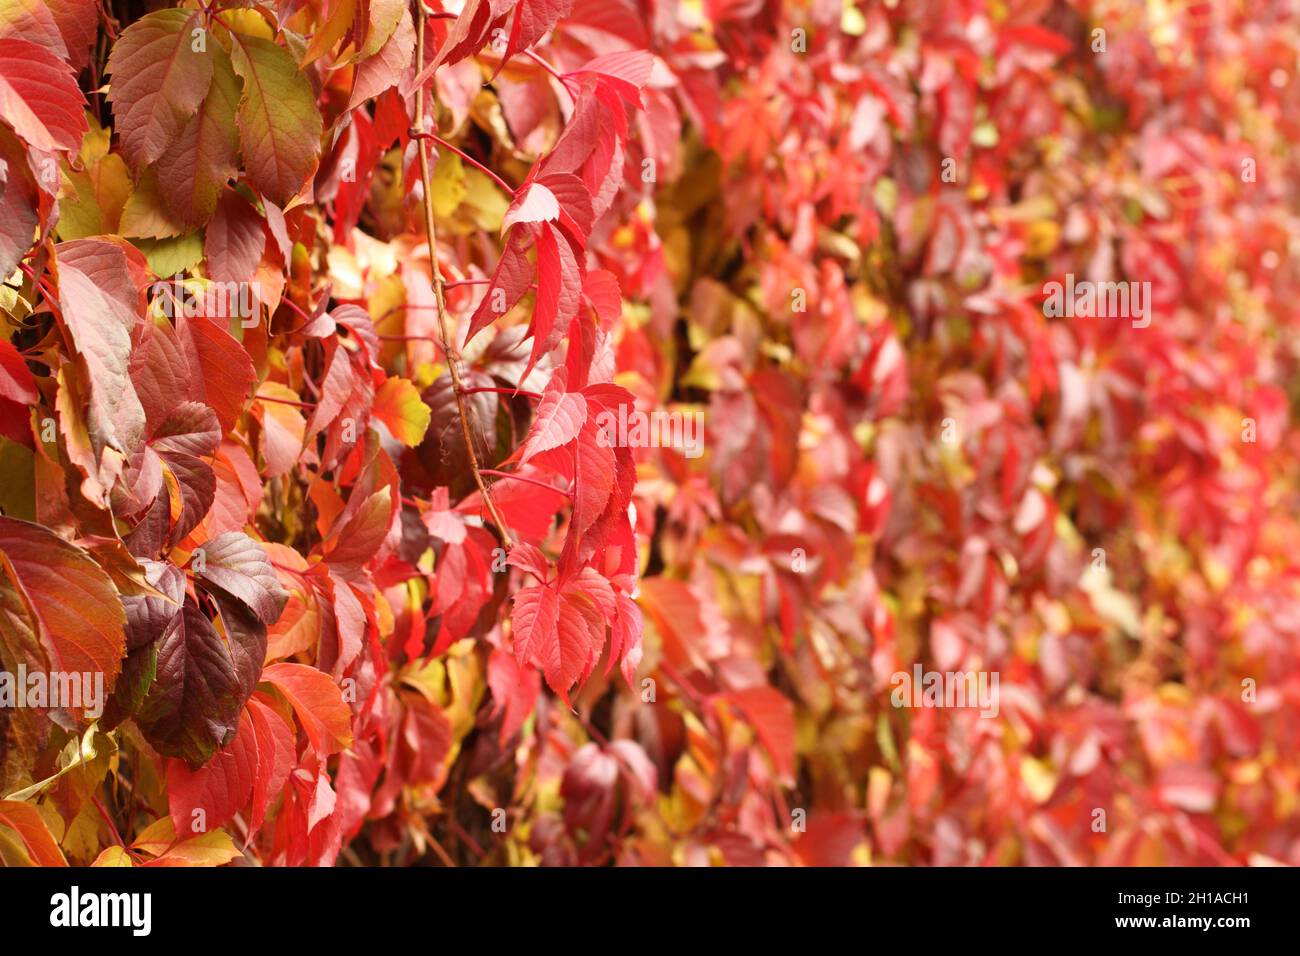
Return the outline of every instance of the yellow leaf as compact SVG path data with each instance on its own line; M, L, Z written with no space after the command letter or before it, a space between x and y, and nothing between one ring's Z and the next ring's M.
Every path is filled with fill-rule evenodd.
M499 231L510 201L509 197L504 193L498 185L478 170L472 168L465 171L466 192L464 198L464 204L470 209L472 223L476 228L492 233Z
M1038 803L1044 803L1050 798L1056 787L1056 775L1047 762L1038 760L1034 758L1024 758L1021 763L1021 778L1033 799Z
M95 736L98 728L96 722L88 728L80 739L75 737L67 742L58 759L59 770L52 775L28 787L10 794L5 799L23 801L29 800L65 774L77 767L94 760L98 754L95 742Z
M86 162L83 171L74 170L65 162L63 168L65 188L59 202L59 219L56 229L61 240L69 240L117 232L122 214L132 192L132 185L126 165L118 154L109 154L95 160Z
M446 218L454 213L468 193L467 178L460 156L444 150L439 157L431 179L431 192L435 213L440 217Z
M121 212L120 228L121 234L129 238L160 239L174 237L186 233L186 226L171 217L167 210L159 190L158 178L154 167L147 167L140 174L134 190L126 200Z
M299 65L305 67L331 49L337 41L345 35L353 23L356 11L356 0L332 0L331 9L327 18L314 33L311 41Z
M428 427L430 419L430 408L421 400L419 392L409 380L390 376L376 393L372 410L372 414L386 425L391 434L405 445L413 447L420 443Z
M197 231L166 239L137 239L132 242L145 256L151 271L157 276L173 276L187 272L203 258L203 233Z
M252 36L267 40L272 40L275 34L269 24L255 9L228 9L218 13L217 18L233 32L248 36ZM229 41L222 38L224 47L229 47Z
M379 51L396 30L405 8L403 0L370 0L367 33L359 54L361 58L372 56Z
M258 401L254 406L261 424L260 447L266 466L266 477L276 477L286 474L292 470L303 447L306 423L302 414L294 404L300 400L299 395L291 389L281 384L267 381L258 388L257 398L270 400Z
M148 865L161 866L221 866L241 856L229 834L223 830L217 829L177 843L173 823L168 815L156 821L139 834L132 847L157 858Z
M92 867L129 867L133 866L132 860L123 847L114 845L107 848L101 852L92 864Z
M29 521L36 521L35 498L35 462L32 450L5 437L0 437L0 508L4 508L4 514Z

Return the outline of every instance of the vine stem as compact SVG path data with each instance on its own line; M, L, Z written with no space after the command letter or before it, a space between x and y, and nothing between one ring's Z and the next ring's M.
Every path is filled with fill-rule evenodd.
M431 267L431 283L435 299L442 348L447 360L470 468L487 510L498 530L507 552L514 546L507 526L497 509L481 471L474 446L469 409L466 404L459 366L460 357L458 349L453 348L448 330L443 284L438 261L436 224L433 210L432 183L426 137L422 135L416 138L423 193L423 209ZM418 76L424 68L425 27L420 0L414 0L417 29L415 72ZM424 105L425 87L422 83L415 92L415 132L424 133L425 118Z

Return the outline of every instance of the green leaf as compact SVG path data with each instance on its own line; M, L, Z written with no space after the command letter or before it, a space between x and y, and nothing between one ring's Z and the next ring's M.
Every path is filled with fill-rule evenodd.
M315 167L319 155L322 121L311 85L288 52L272 42L261 38L232 33L232 63L243 84L237 118L248 181L265 197L282 206L297 194Z

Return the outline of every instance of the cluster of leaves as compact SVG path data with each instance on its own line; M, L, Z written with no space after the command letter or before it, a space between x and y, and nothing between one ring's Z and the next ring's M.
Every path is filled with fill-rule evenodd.
M0 0L0 548L0 666L103 676L106 705L0 708L0 861L124 865L400 863L1143 863L1300 862L1295 726L1300 726L1299 434L1290 423L1295 394L1296 206L1300 17L1282 1L1254 11L1081 0L658 4L643 0L215 0ZM1044 317L1042 284L1068 274L1151 282L1153 322ZM891 707L890 675L913 666L1000 674L1000 713ZM601 421L660 411L705 416L704 455L610 441Z

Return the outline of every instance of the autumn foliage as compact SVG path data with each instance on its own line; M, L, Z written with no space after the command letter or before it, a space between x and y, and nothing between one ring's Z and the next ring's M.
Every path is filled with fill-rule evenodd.
M46 692L0 700L0 862L50 865L617 864L1300 864L1300 435L1296 428L1300 262L1300 12L1293 4L1076 0L806 0L214 0L0 0L0 672L50 675ZM915 668L997 675L997 711L895 704L892 681ZM1149 322L1045 309L1045 287L1068 276L1146 286ZM649 420L703 426L696 448L624 427ZM55 674L85 678L79 700L58 699Z

